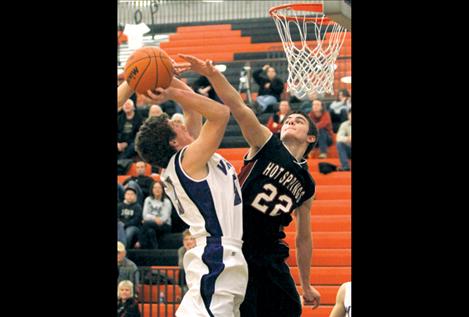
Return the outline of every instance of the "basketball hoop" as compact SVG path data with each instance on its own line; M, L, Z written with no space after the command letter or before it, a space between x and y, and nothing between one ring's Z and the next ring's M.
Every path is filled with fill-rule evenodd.
M288 91L300 99L312 92L320 94L326 93L333 94L334 74L336 68L335 63L346 35L347 30L324 15L322 3L295 3L272 7L269 12L276 24L288 62Z

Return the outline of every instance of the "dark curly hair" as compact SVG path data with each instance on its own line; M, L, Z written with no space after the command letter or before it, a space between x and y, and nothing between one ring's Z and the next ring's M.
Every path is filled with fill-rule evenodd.
M287 114L286 118L291 115L294 114L299 114L303 116L305 118L309 125L308 133L308 137L310 135L315 136L315 142L309 143L309 144L303 156L306 160L311 151L312 151L318 140L318 131L316 126L311 119L307 114L301 111L292 111Z
M135 149L139 156L145 161L150 164L158 166L162 168L166 168L172 155L174 155L177 151L169 144L171 140L176 139L176 134L170 125L167 116L161 116L157 117L150 117L141 126L135 140Z

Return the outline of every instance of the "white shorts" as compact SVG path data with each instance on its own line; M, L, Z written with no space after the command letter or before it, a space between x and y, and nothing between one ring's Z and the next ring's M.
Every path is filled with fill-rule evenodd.
M183 260L187 283L189 290L185 295L176 313L176 317L236 317L240 316L239 308L244 298L247 286L248 278L248 268L241 249L242 245L241 241L222 237L222 238L203 237L198 239L196 247L186 252Z

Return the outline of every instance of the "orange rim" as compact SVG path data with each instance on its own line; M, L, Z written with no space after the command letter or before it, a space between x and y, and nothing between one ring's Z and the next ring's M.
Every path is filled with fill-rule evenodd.
M287 4L273 7L269 10L269 14L274 17L275 16L281 17L289 21L304 20L310 22L321 22L324 24L328 24L332 22L331 18L326 17L322 18L308 17L303 17L299 18L299 17L288 16L277 13L278 10L288 9L296 11L306 11L318 13L323 13L323 5L318 3L295 3L291 4Z

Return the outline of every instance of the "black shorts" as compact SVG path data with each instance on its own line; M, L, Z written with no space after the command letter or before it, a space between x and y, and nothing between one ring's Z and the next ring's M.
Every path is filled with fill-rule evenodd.
M277 253L265 256L251 256L245 252L245 256L248 264L249 274L249 278L245 298L240 308L241 317L301 317L302 307L299 295L294 281L290 273L289 268L285 262L285 257Z

